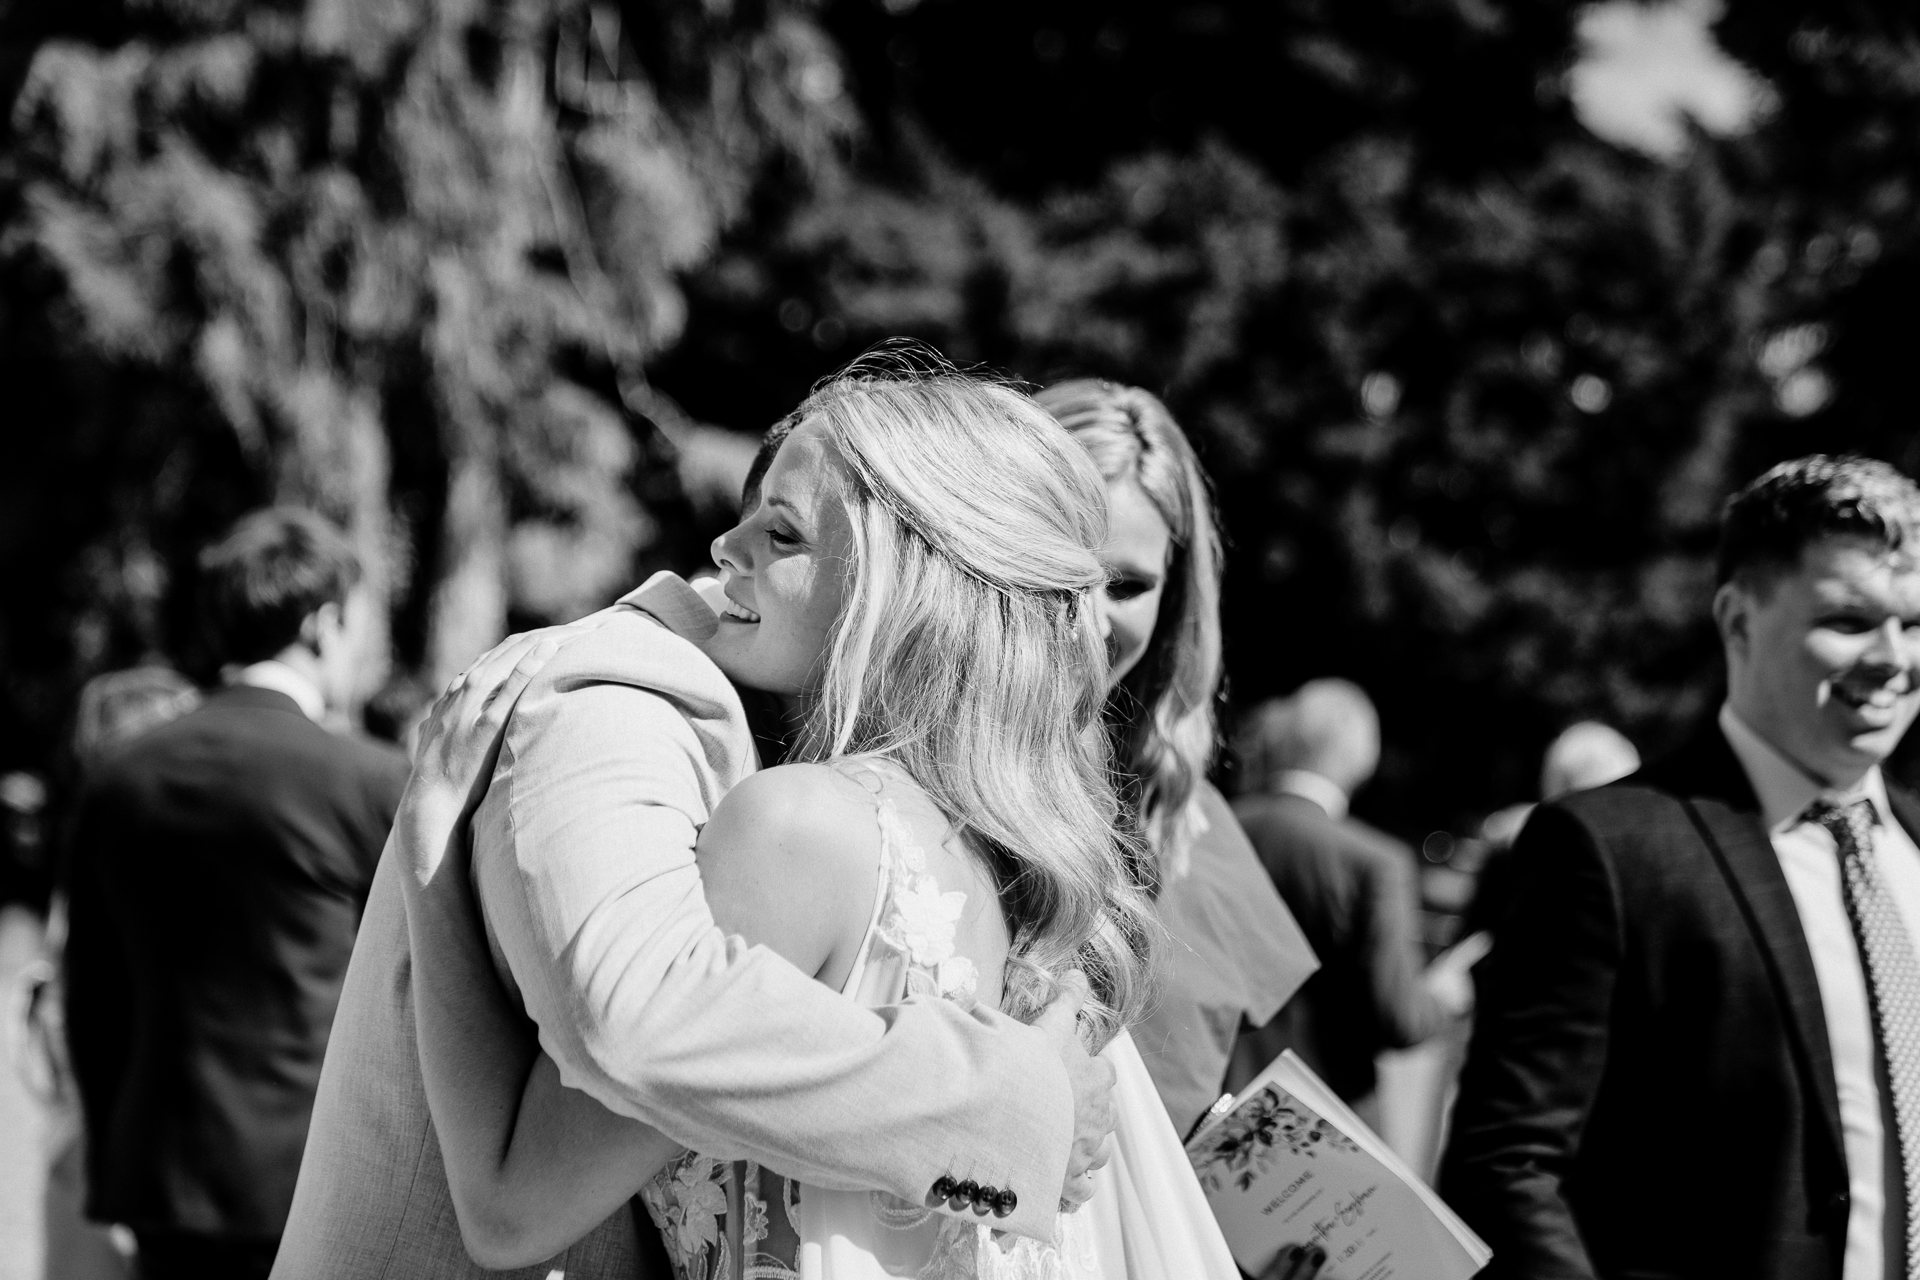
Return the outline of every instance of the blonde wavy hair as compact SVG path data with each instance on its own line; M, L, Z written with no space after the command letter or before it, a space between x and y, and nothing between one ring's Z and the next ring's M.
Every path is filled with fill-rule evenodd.
M1101 724L1106 664L1091 593L1104 579L1097 553L1106 533L1106 488L1086 455L1031 398L1011 387L962 373L922 348L864 356L817 388L787 422L819 424L845 468L843 499L853 535L846 604L831 636L824 672L791 759L826 761L868 753L888 756L925 790L991 868L1012 936L1004 1006L1029 1021L1052 999L1057 975L1077 966L1089 976L1089 1038L1101 1045L1145 1010L1154 924L1137 876L1138 850L1122 822Z
M1152 890L1186 872L1193 842L1204 825L1197 798L1217 747L1215 701L1222 674L1219 612L1221 548L1208 481L1190 444L1164 404L1147 390L1096 379L1075 379L1045 388L1035 399L1081 443L1108 484L1130 481L1138 485L1170 528L1173 546L1158 622L1145 654L1110 695L1106 714L1138 820L1153 852Z

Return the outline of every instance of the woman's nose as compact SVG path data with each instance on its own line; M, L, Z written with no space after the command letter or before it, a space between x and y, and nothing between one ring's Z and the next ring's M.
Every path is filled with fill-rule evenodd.
M741 541L737 536L741 527L736 526L714 539L710 547L710 554L716 566L738 576L746 572L745 557Z
M1113 626L1110 614L1111 603L1104 590L1097 590L1092 593L1092 607L1099 634L1103 642L1111 642Z

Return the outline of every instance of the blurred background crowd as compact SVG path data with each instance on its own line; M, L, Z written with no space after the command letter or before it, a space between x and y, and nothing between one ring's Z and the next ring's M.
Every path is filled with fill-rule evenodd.
M1498 857L1531 801L1630 770L1717 705L1718 646L1708 614L1715 520L1726 494L1782 457L1854 450L1920 471L1909 283L1920 275L1920 31L1906 5L1516 0L707 0L652 4L553 0L15 0L0 11L0 368L7 450L0 485L0 962L12 976L38 955L67 799L121 701L160 716L215 674L194 610L197 554L245 512L274 501L320 510L344 528L360 560L353 720L397 742L440 684L509 630L580 616L662 567L693 571L732 516L757 437L820 377L878 339L903 333L1036 383L1097 374L1160 392L1213 475L1226 535L1227 722L1240 725L1253 790L1291 769L1334 778L1381 846L1414 870L1429 955L1465 935L1498 897ZM1271 757L1274 696L1320 697L1378 708L1375 736L1321 761ZM0 1276L38 1274L38 1230L0 1189ZM56 1128L4 1074L0 1130L46 1135Z

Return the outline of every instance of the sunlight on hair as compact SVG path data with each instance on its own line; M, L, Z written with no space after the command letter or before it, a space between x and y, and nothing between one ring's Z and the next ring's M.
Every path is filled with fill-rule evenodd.
M854 538L847 606L834 632L822 687L801 734L795 758L821 760L881 753L903 766L984 855L996 879L1014 940L1007 976L1007 1008L1018 1017L1034 1017L1051 996L1055 977L1071 967L1086 969L1095 998L1087 1008L1100 1044L1144 1009L1154 923L1111 783L1105 735L1099 731L1105 681L1104 647L1089 595L1104 579L1097 553L1107 531L1105 487L1088 457L1032 399L1009 385L960 372L928 348L890 343L817 387L795 418L821 427L847 469L845 501Z
M1220 545L1207 480L1193 449L1161 400L1144 390L1095 379L1077 379L1048 387L1035 397L1088 452L1106 482L1133 481L1146 493L1171 530L1175 547L1159 624L1147 654L1114 692L1110 713L1120 739L1121 765L1132 781L1140 817L1155 857L1155 882L1184 873L1192 843L1202 826L1197 796L1216 749L1215 696L1222 675L1219 612Z

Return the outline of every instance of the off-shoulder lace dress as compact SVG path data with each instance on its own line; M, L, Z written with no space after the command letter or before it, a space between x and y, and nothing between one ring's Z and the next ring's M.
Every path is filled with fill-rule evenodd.
M1097 1174L1093 1200L1077 1213L1060 1215L1052 1247L880 1192L850 1192L803 1186L749 1162L724 1162L690 1151L663 1169L641 1192L680 1280L1226 1280L1239 1276L1132 1039L1124 1032L1102 1053L1117 1069L1114 1159ZM842 992L871 1008L895 1004L911 996L932 996L971 1006L979 981L973 962L955 952L954 937L968 896L942 888L887 792L910 784L890 765L851 764L875 798L880 847L878 886L870 922Z
M661 1231L678 1280L860 1280L870 1277L918 1277L927 1280L987 1280L1095 1276L1097 1270L1063 1268L1058 1251L1020 1237L1000 1236L976 1221L950 1216L882 1192L855 1193L804 1186L747 1162L723 1162L689 1151L665 1168L642 1191L642 1200ZM926 855L896 810L888 789L904 785L893 769L860 764L859 777L875 798L880 847L878 886L870 922L842 992L872 1008L896 1003L913 996L935 996L971 1006L976 996L979 976L971 960L955 952L954 938L968 895L944 889L928 869Z

